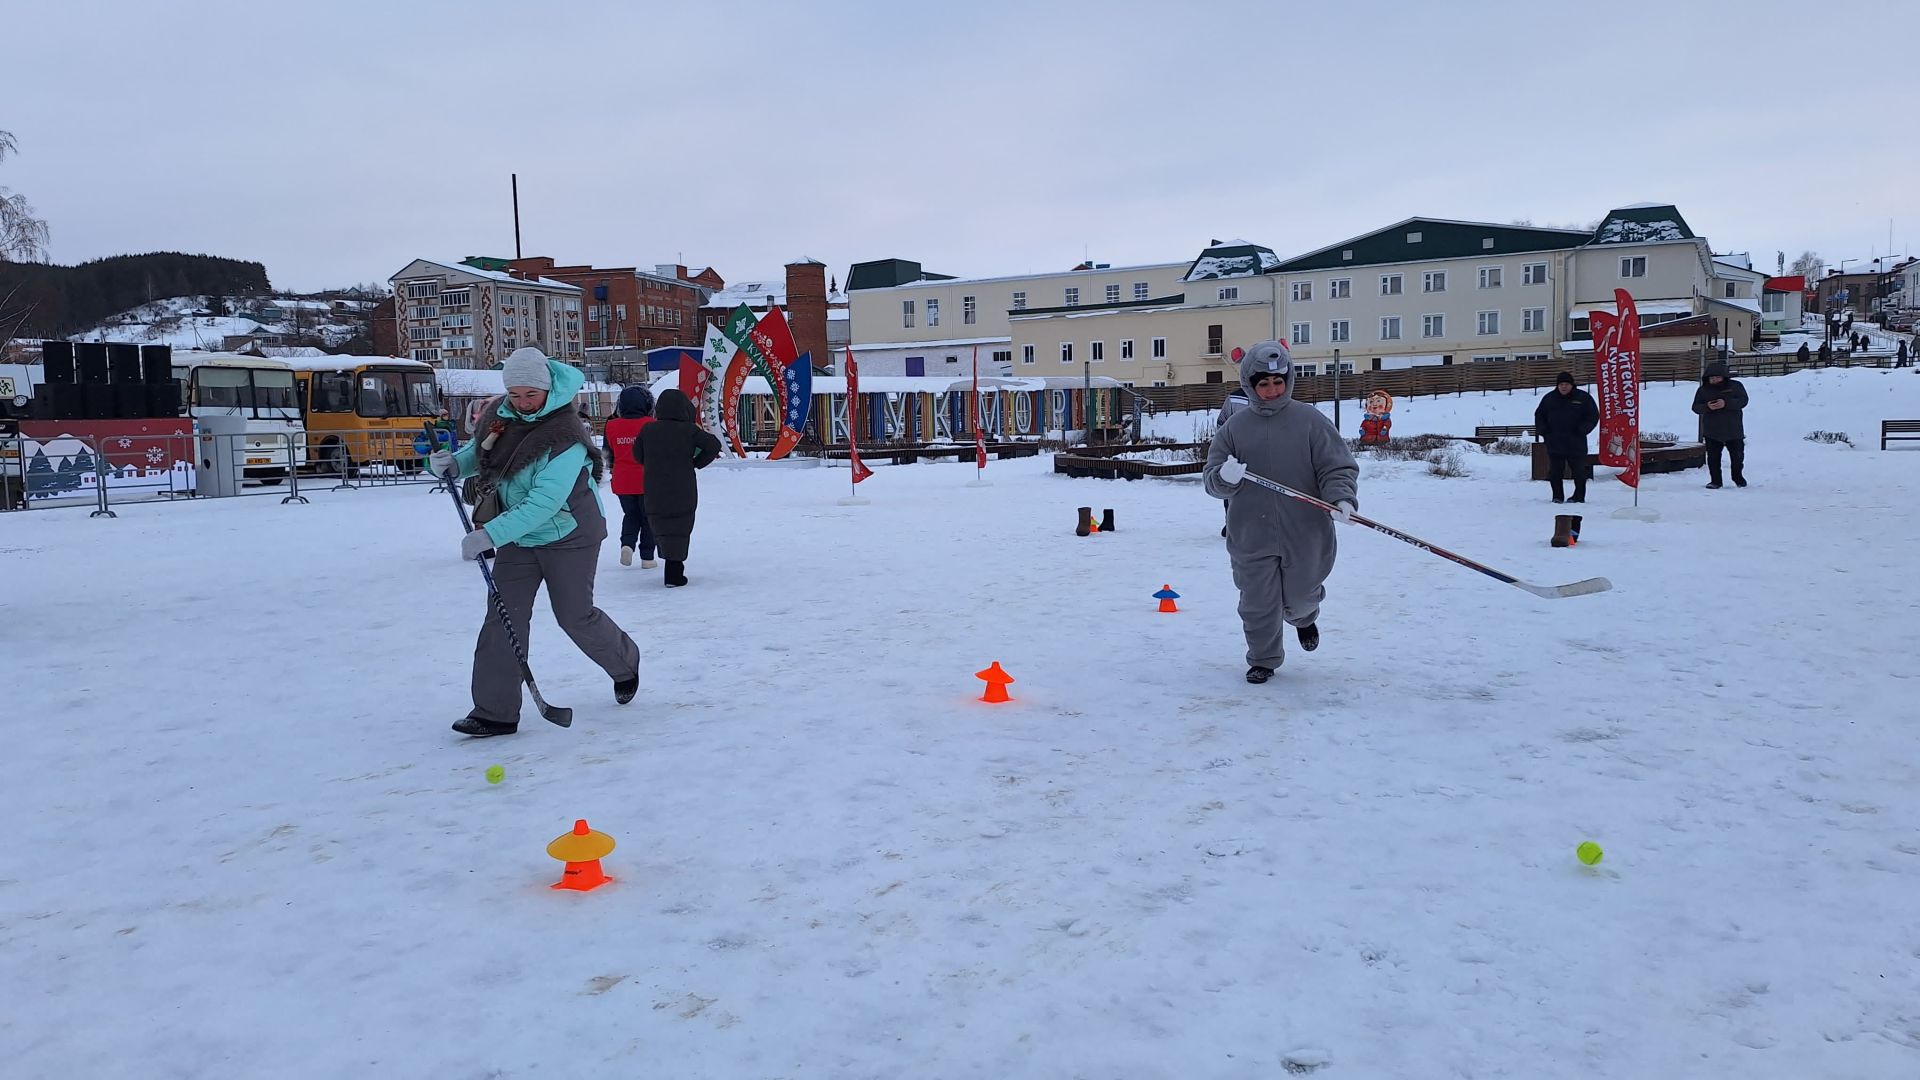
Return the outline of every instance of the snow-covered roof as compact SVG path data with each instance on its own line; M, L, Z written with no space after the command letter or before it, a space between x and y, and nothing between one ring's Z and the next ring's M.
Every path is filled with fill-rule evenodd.
M872 342L863 343L857 341L850 346L857 352L864 350L907 349L936 349L965 346L1004 343L1011 339L1007 336L985 337L923 341Z
M1280 265L1281 259L1269 248L1242 240L1234 240L1210 245L1194 262L1184 277L1188 281L1249 277L1271 270Z
M1714 297L1709 297L1709 302L1737 308L1756 314L1761 314L1761 305L1758 299Z
M964 286L970 284L1056 278L1073 274L1090 275L1122 274L1143 271L1170 269L1189 264L1180 263L1137 264L1122 266L1113 266L1095 270L1056 271L985 277L939 277L908 282L886 288L906 289L953 286ZM879 292L883 289L860 290L866 292Z
M717 307L734 308L744 303L750 306L761 306L769 303L782 305L786 304L786 286L784 278L734 282L714 293L703 303L703 307Z
M326 356L325 351L317 347L309 346L292 347L284 346L260 346L259 350L264 356L280 358L297 358Z
M464 264L442 262L428 259L418 259L406 269L423 264L453 274L463 274L498 282L526 287L553 289L577 294L582 291L579 287L563 282L545 278L529 279L517 277L504 271L488 270ZM408 275L404 269L400 272L388 280L401 281L420 275Z
M826 317L829 321L844 321L850 319L850 310L845 308L828 309Z

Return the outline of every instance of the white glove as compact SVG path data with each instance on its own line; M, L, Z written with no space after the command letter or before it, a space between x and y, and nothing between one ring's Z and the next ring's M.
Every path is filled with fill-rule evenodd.
M470 561L477 560L487 551L495 546L490 536L484 528L477 528L466 534L461 543L461 559Z
M1247 465L1234 457L1228 456L1219 467L1218 476L1222 482L1232 485L1238 485L1244 478L1247 472Z
M1342 500L1336 504L1331 516L1340 524L1351 524L1353 514L1357 508L1352 501Z
M435 477L446 478L456 476L457 465L454 453L449 450L440 449L432 452L429 457L429 470Z

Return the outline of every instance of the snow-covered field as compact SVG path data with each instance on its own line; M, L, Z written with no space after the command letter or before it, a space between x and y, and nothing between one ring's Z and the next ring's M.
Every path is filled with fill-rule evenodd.
M1751 489L1704 492L1700 471L1648 478L1655 524L1609 518L1628 492L1597 480L1578 548L1549 549L1553 508L1517 458L1467 453L1468 477L1437 480L1415 462L1364 464L1362 510L1535 581L1609 576L1613 593L1544 602L1362 529L1345 529L1317 654L1295 654L1270 685L1247 686L1217 505L1189 482L1065 480L1040 459L993 463L984 489L964 464L882 467L848 508L842 469L708 470L687 590L603 554L600 601L647 650L642 698L627 708L541 614L532 659L549 698L577 709L570 731L528 717L515 738L467 742L454 735L483 598L445 497L422 489L312 490L310 507L258 500L0 515L8 717L0 812L0 1076L19 1077L1273 1078L1888 1078L1920 1075L1920 555L1920 448L1878 452L1877 419L1920 416L1920 380L1910 372L1824 371L1750 382ZM1528 421L1532 395L1400 402L1395 434ZM543 847L581 817L618 839L606 889L566 894ZM1650 387L1648 428L1690 431L1685 388ZM974 672L997 659L1016 677L1011 705L981 705ZM1074 507L1115 508L1117 533L1075 538ZM1849 432L1856 449L1801 441L1814 428ZM1163 582L1182 593L1178 615L1154 611ZM1573 856L1591 838L1607 852L1593 869Z

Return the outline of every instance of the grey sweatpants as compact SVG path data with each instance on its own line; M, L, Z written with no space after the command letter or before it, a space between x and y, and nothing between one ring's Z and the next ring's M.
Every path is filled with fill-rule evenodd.
M630 678L638 671L638 646L612 619L594 605L593 592L600 542L568 538L555 544L529 548L510 544L500 548L493 565L493 577L512 619L515 633L523 646L530 646L529 627L535 598L544 582L555 619L576 646L615 680ZM522 702L522 685L518 662L490 601L475 649L472 681L473 717L500 723L518 723Z
M1247 644L1247 664L1278 670L1284 661L1286 626L1306 626L1315 622L1326 590L1322 581L1288 583L1280 556L1232 560L1233 576L1240 595L1238 608Z

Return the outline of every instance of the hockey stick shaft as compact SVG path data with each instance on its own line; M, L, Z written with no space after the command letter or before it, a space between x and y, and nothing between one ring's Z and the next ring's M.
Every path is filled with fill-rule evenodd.
M1354 512L1351 516L1351 522L1364 526L1494 579L1546 598L1555 598L1605 591L1612 587L1604 578L1595 578L1560 586L1542 586L1531 583ZM1339 513L1335 505L1249 471L1245 475L1245 479L1282 495L1314 506L1329 513Z
M550 705L544 700L530 667L526 650L515 629L503 596L496 585L485 555L475 559L486 585L495 617L505 632L519 667L521 676L543 718L561 727L571 726L572 709ZM465 533L472 533L472 526L459 491L456 476L447 476L449 490Z

